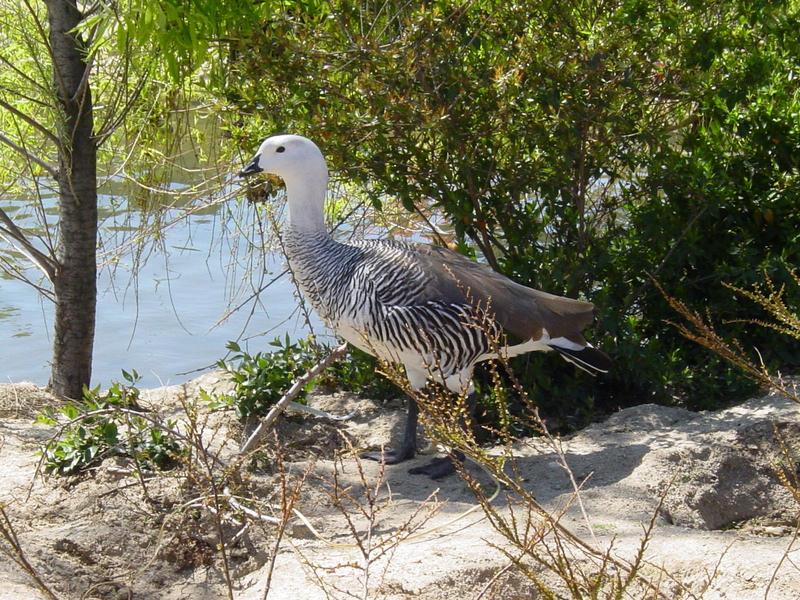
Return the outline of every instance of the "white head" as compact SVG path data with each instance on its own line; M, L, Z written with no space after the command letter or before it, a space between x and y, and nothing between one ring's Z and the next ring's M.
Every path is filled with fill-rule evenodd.
M328 172L325 160L321 152L314 142L304 137L296 135L278 135L266 139L261 145L257 153L239 175L244 176L262 172L275 175L281 178L285 182L289 209L289 220L292 227L299 230L324 230L324 221L323 208L328 178Z

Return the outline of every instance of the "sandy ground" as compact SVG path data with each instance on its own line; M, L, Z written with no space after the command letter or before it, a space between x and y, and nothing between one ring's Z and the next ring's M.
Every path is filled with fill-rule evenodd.
M794 600L800 596L800 557L793 545L798 507L775 473L788 465L778 453L779 439L796 448L800 440L800 407L778 397L766 396L720 412L695 413L675 408L644 405L624 410L562 441L563 453L578 481L584 481L581 496L589 522L573 502L560 521L583 540L628 559L634 555L663 494L664 500L645 553L649 564L663 566L672 576L662 587L668 597L691 597L740 599L765 598ZM307 600L320 598L457 599L540 597L529 580L512 572L501 572L509 563L499 548L509 548L478 507L466 484L455 476L436 482L407 473L407 465L387 466L373 513L350 515L361 545L386 543L389 551L366 569L353 534L330 494L334 472L357 506L365 507L365 485L375 486L381 467L368 461L360 464L343 453L342 430L360 447L382 444L399 434L404 416L400 400L383 405L347 394L313 394L310 404L335 414L353 414L344 422L294 416L282 419L277 429L284 444L290 483L308 468L313 469L296 505L308 524L293 516L278 552L274 552L275 526L259 524L233 509L224 524L227 539L240 534L227 548L236 599L262 599L274 557L269 598ZM123 459L108 459L88 476L68 482L53 479L33 481L38 449L54 430L32 424L30 414L48 398L32 385L0 386L0 495L28 557L59 598L226 598L223 568L216 549L217 532L200 482L176 472L149 480L149 504ZM515 447L520 473L537 500L553 511L570 504L572 485L551 446L534 438ZM148 391L142 403L179 419L183 411L179 400L196 398L198 389L224 388L226 383L212 373L188 385ZM265 453L240 480L241 494L275 503L279 471L273 454ZM234 456L243 432L231 412L201 412L212 447L227 461ZM0 555L0 599L44 598L16 566ZM503 514L508 514L504 493L494 503ZM398 545L391 542L411 529L415 532ZM430 455L417 458L410 466L429 460Z

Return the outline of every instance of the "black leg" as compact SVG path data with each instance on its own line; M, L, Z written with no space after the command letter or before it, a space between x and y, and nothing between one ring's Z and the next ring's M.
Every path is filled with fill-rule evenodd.
M407 417L404 432L402 447L411 449L412 456L416 453L417 447L417 432L419 408L413 397L407 397Z
M444 457L434 459L423 465L409 469L409 474L420 474L427 475L432 479L439 479L447 476L455 472L454 461L463 462L465 457L461 451L455 450ZM467 397L467 407L469 419L462 418L462 427L465 428L474 421L474 416L477 400L476 394L474 392Z
M362 454L361 457L370 460L383 461L387 464L397 464L414 457L417 449L417 439L418 407L414 399L410 397L407 400L407 416L402 443L398 449L386 449L383 451L372 451Z

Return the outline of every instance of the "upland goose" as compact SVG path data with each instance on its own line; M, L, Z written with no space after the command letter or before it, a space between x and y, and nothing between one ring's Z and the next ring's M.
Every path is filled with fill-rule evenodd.
M283 237L288 260L300 289L325 322L347 342L379 358L404 366L412 390L423 388L430 377L456 393L472 392L472 375L475 364L494 357L492 338L498 333L506 355L512 356L531 351L553 351L591 373L607 372L611 363L607 355L591 346L580 332L593 321L593 304L540 291L516 283L487 267L448 249L435 246L386 240L367 240L344 244L334 240L326 230L323 211L329 173L321 150L309 139L295 135L281 135L267 138L240 175L245 176L262 172L279 176L285 184L289 215ZM401 447L364 455L393 465L416 456L418 407L411 398ZM437 459L428 465L410 471L438 477L453 471L449 460Z

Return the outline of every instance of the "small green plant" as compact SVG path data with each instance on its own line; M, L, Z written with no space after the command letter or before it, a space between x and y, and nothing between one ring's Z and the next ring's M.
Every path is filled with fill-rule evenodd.
M330 388L353 392L367 396L375 400L380 400L397 396L401 391L385 375L381 374L379 361L369 354L357 348L349 346L346 357L330 366L323 378L322 384Z
M174 434L175 421L168 421L162 427L153 419L146 418L138 403L139 391L136 384L140 378L136 371L129 372L122 370L123 377L127 383L114 382L105 393L101 393L99 386L91 389L84 388L82 401L65 404L57 409L47 408L38 415L37 422L49 425L58 425L60 419L66 419L67 423L56 437L43 448L44 472L64 476L76 474L100 463L104 459L112 455L132 457L138 465L164 469L172 468L185 451Z
M327 345L317 344L312 336L292 342L287 335L283 339L277 338L269 343L275 350L250 354L242 349L237 342L229 342L226 347L234 354L229 360L218 360L218 366L228 373L234 384L233 395L214 397L206 394L206 400L216 408L225 405L234 407L240 419L251 415L262 416L277 402L295 381L331 350ZM343 390L368 395L374 399L384 399L396 395L399 391L387 378L380 374L377 360L365 352L351 347L345 358L331 365L323 376L308 384L298 397L298 401L304 402L307 393L318 384L330 389Z
M252 415L259 416L265 415L290 387L295 380L318 361L318 348L311 338L291 342L287 334L284 339L276 338L269 344L276 349L270 352L259 352L253 355L242 349L238 343L231 341L225 347L233 353L230 362L223 360L218 361L218 366L228 373L234 384L234 395L222 399L235 407L238 416L243 419ZM306 393L314 387L313 381L298 397L298 401L304 402Z

